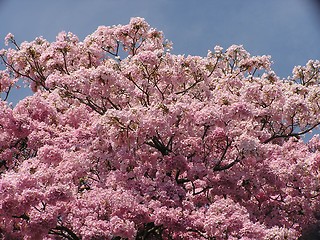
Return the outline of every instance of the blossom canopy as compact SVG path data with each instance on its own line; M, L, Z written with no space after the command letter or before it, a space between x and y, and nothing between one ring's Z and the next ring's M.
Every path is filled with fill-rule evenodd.
M142 18L132 18L127 25L101 26L81 42L73 33L60 32L53 43L41 37L29 42L17 43L13 35L9 33L5 40L9 48L0 50L0 57L6 69L0 71L0 203L0 237L5 239L189 239L297 239L319 220L320 176L320 140L317 135L307 142L300 138L320 125L320 62L312 59L304 66L294 67L292 77L281 79L271 70L271 56L251 56L242 46L234 45L225 50L218 46L208 52L206 57L171 54L172 43L164 39L163 33L153 28ZM19 102L14 108L6 100L12 88L17 87L21 78L35 93Z

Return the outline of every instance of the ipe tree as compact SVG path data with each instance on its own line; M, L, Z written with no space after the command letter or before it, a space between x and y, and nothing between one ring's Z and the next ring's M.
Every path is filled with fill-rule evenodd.
M53 43L40 37L30 42L18 43L12 34L8 34L5 40L9 47L0 51L1 60L5 67L0 72L1 107L0 114L0 237L6 239L211 239L298 239L305 230L317 223L320 215L320 138L316 135L308 141L302 137L320 125L320 62L311 60L304 66L295 67L292 76L282 80L272 71L270 56L252 56L241 46L234 45L225 50L218 46L208 52L207 57L177 55L170 53L171 43L165 40L162 32L152 28L141 18L133 18L128 25L101 26L81 42L73 33L60 32ZM22 100L14 107L6 102L11 90L20 84L20 80L31 87L34 94Z

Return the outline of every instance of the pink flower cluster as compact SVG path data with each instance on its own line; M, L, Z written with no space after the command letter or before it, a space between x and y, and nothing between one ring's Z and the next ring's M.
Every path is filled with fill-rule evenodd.
M101 26L81 42L73 33L61 32L53 43L41 38L18 45L11 34L6 37L9 48L1 51L0 58L7 68L0 72L0 91L7 96L18 79L24 80L34 91L33 95L22 100L12 109L3 97L0 104L0 239L7 239L238 239L297 239L311 226L318 224L320 208L320 139L316 136L307 142L301 138L320 125L319 61L309 61L305 67L296 67L291 78L280 80L272 70L270 56L252 56L241 46L234 45L225 50L218 46L205 57L175 55L167 51L171 46L164 40L162 32L152 28L141 18L132 18L128 25Z

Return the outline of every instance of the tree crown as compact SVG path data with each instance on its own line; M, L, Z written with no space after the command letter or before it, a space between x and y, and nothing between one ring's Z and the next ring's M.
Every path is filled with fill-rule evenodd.
M315 136L307 143L300 138L320 125L319 73L320 67L319 61L310 61L304 66L295 67L291 78L281 79L272 71L270 56L251 56L242 46L234 45L225 50L218 46L208 53L206 57L177 55L170 53L172 44L164 38L163 33L150 27L143 18L132 18L128 25L101 26L81 42L73 33L59 32L55 42L50 42L40 37L31 42L17 43L12 34L8 34L5 40L10 47L0 51L0 56L7 69L0 71L0 89L3 98L0 109L0 203L1 233L3 238L54 239L58 236L68 239L297 239L305 229L316 223L319 217L319 137ZM13 109L5 101L12 87L17 85L18 79L23 79L35 93L22 100Z

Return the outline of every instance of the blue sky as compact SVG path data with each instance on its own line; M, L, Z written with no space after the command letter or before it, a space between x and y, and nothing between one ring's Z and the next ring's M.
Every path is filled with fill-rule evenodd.
M70 31L77 35L81 40L96 29L100 25L127 24L131 17L137 16L145 18L151 26L163 31L166 37L173 42L173 53L205 56L208 49L212 49L216 44L226 48L233 44L242 44L253 55L271 55L274 63L273 68L280 77L286 77L290 74L294 65L303 65L310 59L320 59L320 10L316 0L197 0L77 0L0 0L0 15L1 19L0 36L0 48L4 47L3 40L7 33L11 32L15 35L18 42L33 40L36 36L42 36L50 41L54 41L56 35L61 31ZM9 100L15 103L31 92L22 89L14 91Z

